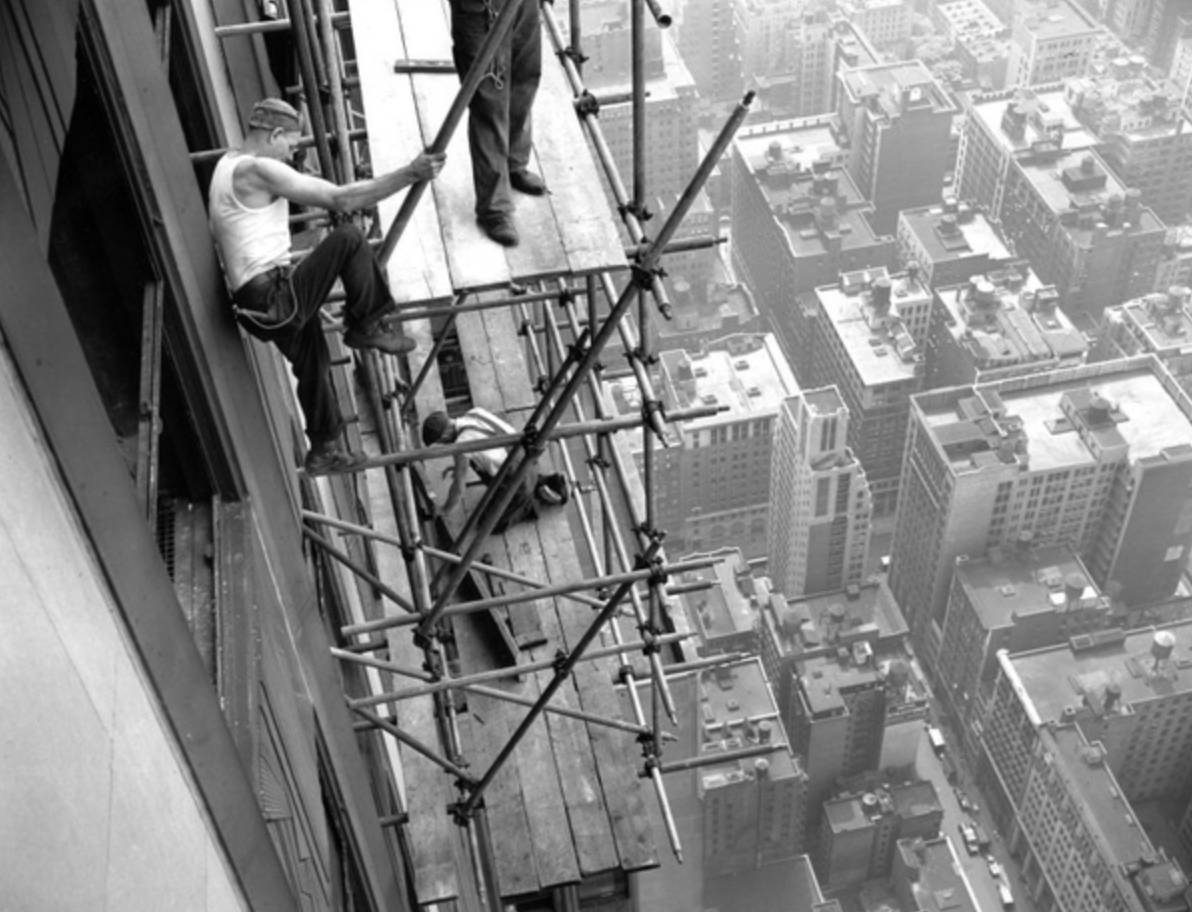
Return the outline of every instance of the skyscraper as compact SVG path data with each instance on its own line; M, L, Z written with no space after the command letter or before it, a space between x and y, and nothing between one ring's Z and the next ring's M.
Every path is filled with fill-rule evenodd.
M1148 355L983 384L932 391L913 397L891 561L890 585L907 617L918 652L929 668L936 666L952 569L958 556L980 557L996 546L1068 544L1080 555L1095 583L1128 606L1161 600L1175 591L1192 547L1192 506L1187 493L1192 477L1192 401L1155 357Z
M849 413L835 386L809 391L785 400L779 410L772 457L769 534L769 570L774 586L788 598L841 590L862 580L868 545L872 506L864 470L847 445Z

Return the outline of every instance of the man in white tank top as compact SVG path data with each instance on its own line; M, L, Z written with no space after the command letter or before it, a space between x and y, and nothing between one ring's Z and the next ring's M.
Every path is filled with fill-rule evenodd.
M370 207L414 183L437 177L446 156L423 153L403 168L341 186L295 170L290 163L302 136L301 114L284 101L270 97L254 105L242 149L228 151L216 165L209 192L209 223L218 248L238 323L252 336L275 345L292 366L310 445L304 465L309 475L352 471L366 461L363 453L347 451L340 443L344 422L330 377L330 356L320 319L320 309L336 280L341 279L345 293L343 342L350 347L397 354L411 351L414 343L383 322L383 316L396 308L385 279L361 229L348 223L333 229L297 266L292 268L289 202L343 213Z

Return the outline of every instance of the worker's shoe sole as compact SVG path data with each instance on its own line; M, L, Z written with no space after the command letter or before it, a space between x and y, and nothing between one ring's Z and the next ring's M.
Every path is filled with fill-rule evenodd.
M371 349L394 355L409 353L415 349L417 343L402 335L397 329L379 322L375 327L367 331L356 328L350 328L345 331L343 341L346 346L355 349Z
M304 461L304 470L308 476L322 476L348 473L358 470L367 462L368 458L365 453L357 451L349 451L337 448L331 451L322 451L315 449L309 451Z

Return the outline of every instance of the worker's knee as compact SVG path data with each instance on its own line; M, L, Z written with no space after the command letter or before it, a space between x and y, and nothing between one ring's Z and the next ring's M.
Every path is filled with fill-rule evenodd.
M367 246L367 238L363 230L357 225L353 223L346 223L334 229L333 234L336 238L338 242L351 249Z

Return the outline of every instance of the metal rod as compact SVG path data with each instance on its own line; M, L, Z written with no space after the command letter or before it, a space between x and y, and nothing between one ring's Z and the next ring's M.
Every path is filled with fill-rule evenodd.
M137 494L152 535L156 530L159 459L159 446L161 427L160 415L161 359L165 285L160 281L155 280L146 283L142 296L142 323L139 392L139 410L135 483Z
M645 74L644 70L645 48L644 0L630 0L632 121L633 203L638 219L645 219L646 177Z
M454 62L447 60L410 59L394 62L393 71L400 74L428 73L454 74L456 71Z
M303 526L303 534L315 544L319 546L328 556L340 563L370 585L379 593L385 596L407 612L412 612L408 616L417 619L415 606L369 571L359 565L348 556L343 554L328 541L320 536L308 527Z
M658 764L662 773L671 773L743 760L787 749L787 743L779 741L765 743L742 749L697 756L681 760Z
M664 29L669 28L673 21L671 16L663 11L658 0L646 0L646 3L655 21L659 27Z
M389 734L402 743L421 754L446 771L466 782L475 782L474 778L467 771L445 758L440 756L431 748L412 735L400 729L390 721L365 708L355 706L351 706L352 710L368 720L376 727Z
M223 38L286 31L291 29L291 19L277 19L275 20L262 20L215 27L212 31L217 38ZM332 15L332 24L338 28L350 27L350 18L348 12L337 12Z
M424 685L351 699L349 703L354 707L374 706L437 693L466 685L479 684L515 677L531 672L545 670L556 667L558 658L552 657L513 666L483 671L456 678L442 678ZM584 660L595 660L617 655L621 652L643 647L645 642L634 642L589 650L584 656ZM667 641L672 642L689 637L691 634L668 634Z
M431 154L445 152L451 138L481 82L485 78L492 60L511 29L523 2L538 2L538 0L509 0L491 25L488 32L445 117L428 150ZM378 261L385 267L430 181L424 180L414 184L409 188L377 254Z
M405 395L406 408L412 411L415 402L415 398L432 370L437 364L438 357L450 334L455 324L459 311L455 311L449 315L445 324L441 329L422 365L417 375ZM459 294L456 299L456 305L462 304L466 294Z
M662 254L666 255L693 251L703 249L707 249L727 242L727 238L723 236L702 235L693 237L673 240L663 249ZM632 259L637 257L643 249L641 245L625 248L626 256Z
M631 584L649 578L651 570L635 570L620 574L614 574L550 585L524 593L510 594L449 605L442 614L446 616L458 616L476 613L498 607L562 595L572 592L603 587L627 582ZM344 626L341 630L342 636L349 637L391 628L411 626L423 620L422 615L415 613L410 615L390 617ZM667 573L675 573L712 566L718 562L717 558L706 557L667 566Z
M726 653L684 663L679 663L667 666L667 676L673 679L677 675L732 663L750 657L745 653ZM646 680L649 676L635 669L632 674L636 680Z
M339 176L341 183L354 179L355 171L351 161L352 146L349 140L349 132L345 109L341 69L343 65L337 36L331 22L332 10L331 0L315 0L331 103L332 120L335 132L339 166Z
M312 54L305 0L292 0L292 19L295 47L311 122L312 134L322 174L330 181L335 176L335 169L326 134L326 125L320 100L321 94Z
M471 312L505 309L519 302L552 299L557 298L558 294L552 291L539 294L513 295L507 298L495 298L477 299L469 303L461 303L468 293L461 293L457 299L459 303L453 302L441 305L405 306L385 317L387 323L401 323L449 316L453 313L461 314ZM345 294L337 289L326 297L326 302L337 302L345 300ZM585 294L583 287L577 286L572 288L572 294ZM342 325L333 322L329 324L338 328Z
M618 587L604 608L588 627L565 659L556 669L555 674L542 691L535 704L523 719L475 786L469 786L470 792L459 808L465 817L471 814L482 798L485 791L502 768L555 693L570 676L575 666L583 657L585 651L613 615L621 601L632 587L632 582L625 582ZM660 543L654 543L642 557L643 562L648 563L654 560L660 547Z
M231 147L202 150L189 153L189 157L192 163L200 163L217 160L229 151ZM367 139L367 130L362 128L349 130L348 139L355 143ZM311 148L316 144L313 135L304 135L296 145L300 148ZM330 296L327 300L343 300L343 293Z

